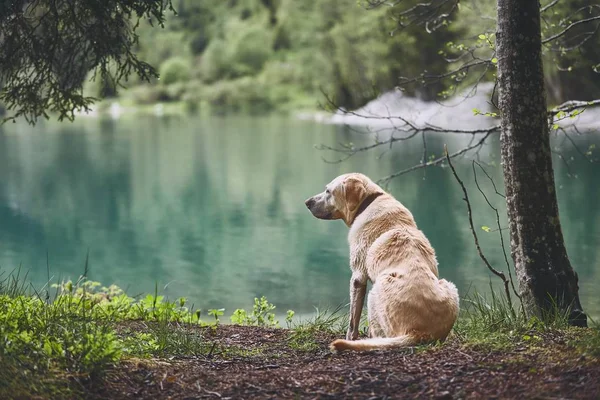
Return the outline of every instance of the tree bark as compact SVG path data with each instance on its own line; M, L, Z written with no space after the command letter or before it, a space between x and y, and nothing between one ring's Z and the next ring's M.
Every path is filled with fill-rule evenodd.
M564 243L559 217L549 140L549 132L541 50L540 14L538 0L497 0L498 14L497 47L500 97L499 106L501 113L501 156L503 168L511 242L511 250L523 302L528 313L549 321L557 317L554 311L568 312L569 324L586 326L587 318L582 309L578 294L578 278L570 263Z

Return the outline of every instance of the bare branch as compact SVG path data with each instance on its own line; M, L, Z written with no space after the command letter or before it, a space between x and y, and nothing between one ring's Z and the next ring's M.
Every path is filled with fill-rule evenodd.
M397 11L394 18L401 29L413 25L425 25L427 31L430 32L435 30L444 25L444 21L454 12L458 10L459 0L434 0L424 3L418 3L413 6L401 11ZM395 7L400 4L402 0L391 2L383 0L366 0L367 5L366 9L373 9L385 5L395 10Z
M355 148L353 146L349 146L341 144L341 148L339 147L337 148L322 144L315 147L319 150L327 150L346 154L350 156L379 147L388 145L390 146L394 143L399 141L403 141L411 139L417 135L421 131L416 131L408 136L404 137L395 137L392 135L389 140L383 141L379 141L371 145Z
M496 269L491 265L483 253L479 243L477 234L474 228L472 217L472 211L471 206L465 186L460 178L451 162L451 157L448 152L446 145L444 150L445 154L445 157L450 167L455 178L461 187L464 195L463 199L467 205L468 216L470 227L478 253L480 257L491 272L503 281L505 292L511 310L513 310L512 301L508 280L503 272Z
M574 100L565 102L549 111L549 116L556 116L559 112L568 113L580 109L584 109L591 106L600 105L600 99L590 101L578 101Z
M506 198L506 196L498 191L498 190L493 179L487 172L479 162L475 161L474 161L480 168L482 171L486 176L491 183L494 189L495 193L499 196L503 198Z
M567 170L567 176L571 178L574 176L570 167L570 164L560 152L553 150L551 150L551 153L556 155L562 161L565 166Z
M498 209L492 205L484 191L481 188L478 181L475 167L476 163L479 167L489 179L493 186L495 191L499 194L496 188L495 184L493 180L481 165L478 162L474 161L472 163L472 168L474 176L474 180L477 188L481 194L484 198L489 207L495 212L496 218L497 229L505 262L507 270L509 277L510 284L513 292L518 299L521 300L521 297L514 285L514 281L512 276L511 269L507 254L502 231ZM521 301L521 304L523 315L526 315L525 311L524 306Z
M554 0L547 5L541 8L540 11L542 13L546 11L556 5L560 0Z
M580 20L572 23L565 28L565 29L558 33L550 37L543 40L542 39L542 44L544 44L550 42L559 38L563 36L569 31L576 26L584 24L591 22L600 20L600 16L596 16Z
M490 135L498 130L498 127L494 127L489 129L487 133L476 143L468 146L450 155L443 156L431 161L421 163L397 172L380 179L376 182L386 185L393 179L397 177L405 174L419 169L438 165L443 163L448 157L453 158L464 154L469 151L479 147L483 146L485 142Z
M427 85L432 83L437 82L445 78L462 73L467 74L469 70L475 67L483 65L488 65L492 63L491 59L481 59L475 58L464 63L459 67L451 71L445 73L434 75L433 74L429 75L424 73L419 76L420 77L412 78L400 77L400 85L406 85L416 83Z
M580 156L585 159L591 163L594 163L598 161L596 161L586 155L576 144L569 134L564 128L560 128L560 130L563 134L566 139L570 142L573 147Z

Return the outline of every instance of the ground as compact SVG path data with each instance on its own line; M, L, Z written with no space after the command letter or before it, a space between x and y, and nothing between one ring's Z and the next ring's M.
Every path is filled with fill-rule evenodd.
M201 356L169 356L162 358L128 359L111 368L100 378L81 383L85 389L86 398L107 399L190 399L196 398L239 399L303 398L312 399L347 398L375 399L418 398L452 399L465 398L565 398L600 399L600 358L574 350L562 335L549 335L509 349L463 344L455 337L440 345L403 350L332 354L327 346L336 335L318 332L299 337L289 330L225 325L215 328L184 328L195 331L210 348ZM134 330L145 329L135 325Z

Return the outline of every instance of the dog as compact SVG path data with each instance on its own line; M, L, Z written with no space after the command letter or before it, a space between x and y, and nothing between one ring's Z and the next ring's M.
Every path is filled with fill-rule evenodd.
M325 191L306 200L305 204L315 218L327 220L342 219L349 228L350 266L352 273L350 284L350 316L346 338L333 341L330 346L332 351L352 350L361 351L413 346L422 343L445 339L453 327L459 313L459 296L455 284L439 278L435 252L427 238L417 227L411 212L397 200L366 176L358 173L340 175L327 185ZM360 318L369 280L373 283L368 298L368 339L358 340Z

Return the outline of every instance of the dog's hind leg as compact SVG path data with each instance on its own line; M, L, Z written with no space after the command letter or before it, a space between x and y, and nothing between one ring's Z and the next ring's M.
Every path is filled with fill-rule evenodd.
M380 308L377 303L378 303L377 288L374 286L369 293L368 298L368 318L369 324L368 331L369 337L373 338L384 337L384 333L380 321L381 316L378 310Z

